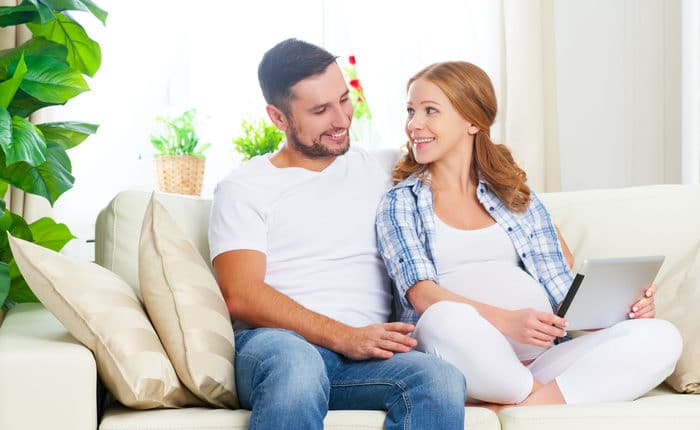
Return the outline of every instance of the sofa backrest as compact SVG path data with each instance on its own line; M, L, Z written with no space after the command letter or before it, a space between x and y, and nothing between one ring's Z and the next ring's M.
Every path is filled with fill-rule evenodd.
M700 185L653 185L639 187L539 194L575 256L575 269L587 258L616 257L661 254L667 257L656 282L659 287L657 303L661 309L675 297L675 292L700 248L700 224L697 220L700 213ZM125 191L118 194L99 215L96 224L96 262L122 276L140 294L138 284L138 246L143 216L151 193L139 191ZM211 203L209 199L168 194L157 194L158 199L162 202L205 259L209 262L209 251L207 233ZM397 151L378 151L380 161L388 170L396 158Z
M140 299L141 297L138 276L138 261L139 241L143 219L152 193L143 191L128 191L119 192L99 214L96 222L95 241L95 262L116 273L132 286ZM165 206L176 222L209 264L209 250L207 234L211 204L211 199L163 193L156 193L157 199Z

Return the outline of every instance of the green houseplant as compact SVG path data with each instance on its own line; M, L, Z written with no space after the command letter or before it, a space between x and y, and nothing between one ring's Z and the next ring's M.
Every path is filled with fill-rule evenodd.
M199 139L195 130L194 121L196 112L193 108L174 118L157 117L157 119L164 127L164 133L151 136L150 140L157 153L155 159L155 165L159 190L164 192L195 195L199 195L201 191L205 165L205 159L203 152L211 146L207 144L200 144Z
M273 152L277 149L284 137L284 133L275 127L276 126L261 118L257 120L243 120L241 126L242 135L232 140L233 144L236 151L243 155L245 161L255 156Z
M23 217L8 210L4 197L9 185L47 199L51 205L65 192L73 186L74 180L70 159L66 151L78 145L97 130L97 125L73 121L32 124L27 117L43 107L64 104L70 99L90 89L82 75L93 76L101 65L101 47L88 36L82 26L69 15L68 11L87 11L104 23L108 14L89 0L24 0L20 5L0 7L0 28L26 24L34 37L19 47L0 51L0 198L0 242L0 306L5 309L15 303L37 301L18 270L9 247L7 233L57 251L74 237L66 225L57 223L48 216L30 224Z

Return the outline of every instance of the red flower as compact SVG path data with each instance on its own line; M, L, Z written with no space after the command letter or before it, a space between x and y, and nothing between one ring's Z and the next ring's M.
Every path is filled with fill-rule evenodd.
M349 84L356 89L358 89L359 91L360 87L361 89L359 79L353 79L351 80L350 80Z
M349 58L349 62L351 65L355 65L356 64L356 60L354 55L350 55Z

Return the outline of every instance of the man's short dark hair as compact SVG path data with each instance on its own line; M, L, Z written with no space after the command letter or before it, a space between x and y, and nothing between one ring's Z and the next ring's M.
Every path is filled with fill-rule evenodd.
M322 73L337 57L320 47L294 38L290 38L279 43L265 53L258 67L258 73L259 83L267 103L275 106L288 114L288 106L292 95L290 88L299 81L314 75Z

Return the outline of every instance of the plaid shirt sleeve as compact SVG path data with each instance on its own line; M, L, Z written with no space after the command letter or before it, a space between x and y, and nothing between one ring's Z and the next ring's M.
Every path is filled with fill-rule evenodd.
M563 300L571 285L573 279L573 275L566 263L557 233L548 211L536 195L531 191L531 202L529 211L532 217L532 239L533 251L537 254L536 263L537 276L540 282L549 293L554 308Z
M437 272L434 264L428 253L428 246L418 212L416 199L410 187L394 187L386 194L379 205L376 220L376 226L378 249L402 302L405 306L405 294L416 282L423 280L431 280L438 283Z

